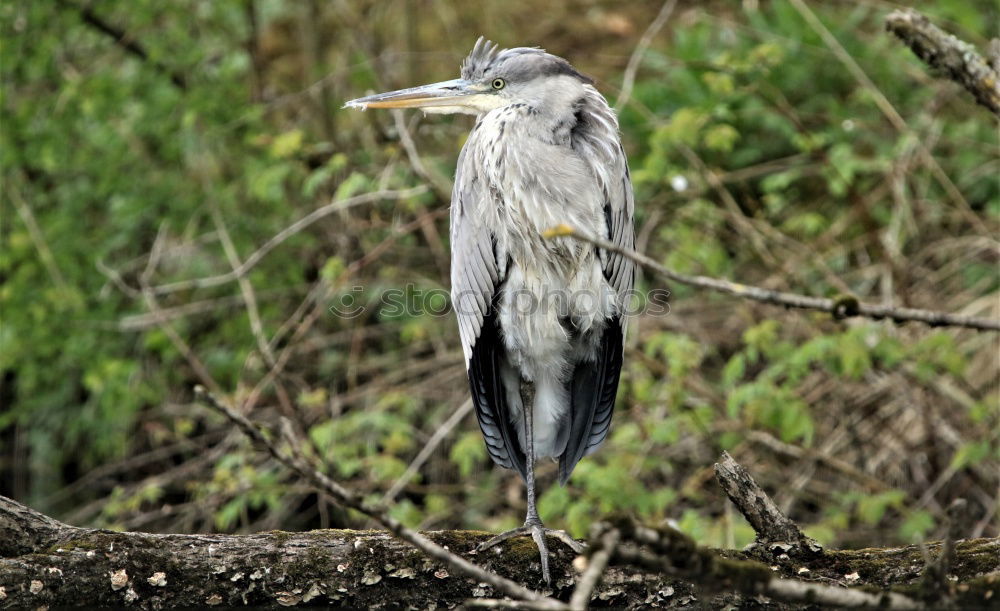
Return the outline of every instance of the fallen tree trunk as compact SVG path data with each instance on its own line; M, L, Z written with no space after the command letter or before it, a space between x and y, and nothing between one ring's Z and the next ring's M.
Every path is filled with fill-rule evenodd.
M275 531L248 535L190 535L125 533L79 528L60 523L0 495L0 608L37 608L47 606L133 606L139 608L242 606L338 605L352 607L452 607L474 599L498 596L491 587L456 575L385 531L328 530L297 533ZM810 582L893 589L917 597L926 556L917 545L902 548L823 552L805 560L777 552L771 566L774 574ZM684 608L769 602L766 597L695 586L691 581L637 568L612 564L605 572L592 598L591 606ZM955 602L962 607L994 605L1000 593L1000 539L958 541L950 571L954 578ZM426 533L433 541L505 577L546 590L540 582L537 550L529 539L514 539L494 551L473 557L471 550L490 535L476 531L443 531ZM553 598L568 600L577 577L571 551L553 540ZM931 557L940 555L940 542L924 546ZM717 552L730 559L750 559L743 553ZM774 603L771 608L800 608L796 604Z

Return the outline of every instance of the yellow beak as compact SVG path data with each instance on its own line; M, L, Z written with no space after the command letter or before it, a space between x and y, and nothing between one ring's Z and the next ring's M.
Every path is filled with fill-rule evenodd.
M471 96L486 93L482 88L462 79L447 81L373 95L352 100L345 103L345 107L358 108L364 110L368 108L417 108L440 107L459 107L466 106Z

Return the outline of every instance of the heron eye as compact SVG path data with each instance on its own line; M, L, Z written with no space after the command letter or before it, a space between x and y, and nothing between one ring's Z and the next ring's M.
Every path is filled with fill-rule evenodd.
M492 85L493 89L498 90L503 89L506 84L505 80L501 78L497 78L492 81L491 85Z

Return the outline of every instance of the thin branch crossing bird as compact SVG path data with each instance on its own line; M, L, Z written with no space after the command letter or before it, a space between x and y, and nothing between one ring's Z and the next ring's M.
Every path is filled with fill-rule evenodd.
M351 108L419 108L428 113L467 113L478 117L458 159L451 208L451 288L474 405L489 454L497 465L518 471L527 487L527 515L523 526L493 538L481 546L483 550L514 536L531 535L539 549L544 580L551 581L545 535L554 535L579 553L583 548L565 532L545 528L537 512L534 467L537 459L550 457L558 462L559 481L564 484L580 459L596 450L608 435L622 365L626 307L635 275L632 261L570 237L545 237L545 231L562 223L630 250L634 248L633 191L615 114L593 83L564 59L535 48L501 49L481 37L462 65L459 79L369 96L347 102Z

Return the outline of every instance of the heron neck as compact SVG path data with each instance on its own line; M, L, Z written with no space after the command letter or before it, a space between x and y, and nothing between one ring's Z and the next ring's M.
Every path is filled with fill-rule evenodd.
M539 117L553 119L558 121L574 115L585 94L582 84L577 79L567 76L560 76L553 78L545 79L544 85L530 88L525 91L524 100L537 111Z

